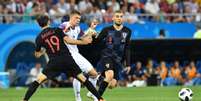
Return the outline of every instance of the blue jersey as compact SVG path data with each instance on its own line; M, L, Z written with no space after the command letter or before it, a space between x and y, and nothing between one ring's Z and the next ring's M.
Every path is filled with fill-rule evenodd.
M104 28L100 33L96 39L96 42L102 42L104 45L101 53L101 57L107 57L111 58L117 62L123 62L121 61L125 60L127 66L130 66L130 44L131 30L128 28L124 26L121 30L116 30L113 26L109 26L109 27Z

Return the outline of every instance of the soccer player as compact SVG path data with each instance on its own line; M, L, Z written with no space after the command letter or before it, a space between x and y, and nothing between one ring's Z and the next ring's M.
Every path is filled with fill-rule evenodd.
M57 76L61 73L65 73L76 78L82 82L87 88L90 91L100 100L98 101L103 101L102 97L100 95L96 90L95 88L86 78L82 73L82 72L77 64L76 64L64 42L75 44L78 43L83 44L87 44L91 42L92 40L91 38L87 37L86 37L81 40L77 40L69 39L68 36L66 36L60 28L51 28L48 26L50 21L48 17L49 16L42 16L37 19L38 24L43 28L41 29L43 29L36 39L36 45L35 56L38 57L39 57L44 54L45 51L46 52L49 58L49 61L46 67L46 68L43 69L42 74L39 75L36 81L35 81L31 84L30 85L24 97L23 101L28 101L37 89L41 83L48 79L52 79L56 76Z
M70 20L61 24L60 27L65 33L68 37L72 39L77 40L87 37L93 38L90 36L95 35L96 35L94 29L98 23L98 22L95 21L93 22L92 23L89 30L86 33L82 32L79 26L80 21L81 17L80 12L76 11L72 11L70 15ZM98 74L95 69L94 69L92 65L85 57L80 54L78 49L77 45L83 45L82 43L78 43L74 44L70 43L67 43L66 45L68 48L74 60L78 65L83 72L89 74L90 76L89 81L91 81L95 88L96 84L97 79L98 75ZM76 101L81 101L80 91L81 87L81 82L76 79L73 80L73 85L75 96Z
M113 21L113 25L103 28L99 35L97 37L95 41L94 41L95 43L99 42L103 42L104 43L104 47L101 53L101 57L100 62L104 68L104 70L101 75L105 77L103 81L100 85L99 88L99 93L102 95L107 87L108 87L108 84L112 82L113 85L116 86L116 82L117 83L119 70L122 69L123 66L125 62L125 66L126 65L124 69L128 72L129 72L131 68L130 65L130 44L131 30L125 26L123 26L123 16L124 16L123 12L119 10L120 11L115 11L115 12L112 19Z

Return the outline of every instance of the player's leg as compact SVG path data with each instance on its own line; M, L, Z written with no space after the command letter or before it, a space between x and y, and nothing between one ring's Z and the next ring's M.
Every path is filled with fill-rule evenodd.
M102 96L108 86L108 85L110 82L110 80L111 82L114 76L114 71L112 70L108 70L104 72L105 76L105 78L101 84L100 83L99 90L98 91L101 96Z
M78 53L73 53L72 55L75 62L80 68L82 71L82 72L87 73L91 76L90 77L89 79L94 86L96 85L96 80L97 82L96 78L98 75L98 74L93 67L89 61L80 54ZM81 83L77 80L74 79L73 82L73 86L75 95L76 101L81 101L80 91L81 89L80 90L81 86Z
M88 72L89 76L89 81L94 85L92 86L96 87L97 80L98 78L98 74L94 68L90 68L92 69Z
M89 78L88 78L91 83L92 83L95 88L96 88L96 86L98 78L98 74L94 68L93 68L87 73L89 74ZM95 101L97 101L97 98L90 92L88 92L87 95L87 97L91 98Z
M117 85L117 80L115 79L111 79L113 80L109 82L108 87L108 88L112 89L116 87Z
M37 80L30 84L30 85L23 99L23 101L28 101L30 98L34 93L36 91L40 84L44 82L47 78L47 76L41 73L38 77Z
M74 78L73 83L73 87L76 101L82 101L80 93L81 85L80 81Z
M77 79L79 79L87 88L94 96L96 96L99 101L103 101L103 99L96 89L88 79L81 73L77 75Z

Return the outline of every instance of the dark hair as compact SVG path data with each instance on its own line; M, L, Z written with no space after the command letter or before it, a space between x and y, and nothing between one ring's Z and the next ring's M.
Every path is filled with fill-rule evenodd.
M42 15L37 18L37 23L41 26L39 27L44 27L48 25L48 21L50 20L48 16L46 15Z
M71 11L70 16L73 15L78 14L76 15L80 15L82 14L78 11L76 10L72 10L74 11Z
M115 13L123 13L123 11L121 10L116 10Z

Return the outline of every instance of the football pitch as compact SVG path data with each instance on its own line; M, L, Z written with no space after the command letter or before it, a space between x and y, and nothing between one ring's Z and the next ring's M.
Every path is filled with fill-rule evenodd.
M104 97L106 100L107 101L180 101L178 98L178 91L183 87L179 86L176 86L178 87L154 87L130 88L116 88L112 90L108 89L104 95ZM37 92L32 97L30 101L75 101L74 98L73 88L41 88L37 90ZM13 88L9 88L11 89L0 89L0 101L21 101L22 98L26 90L26 88L17 89ZM201 86L195 86L191 87L188 87L192 89L194 93L192 101L201 101ZM84 87L81 91L81 96L82 94L83 101L94 101L86 97L87 90Z

